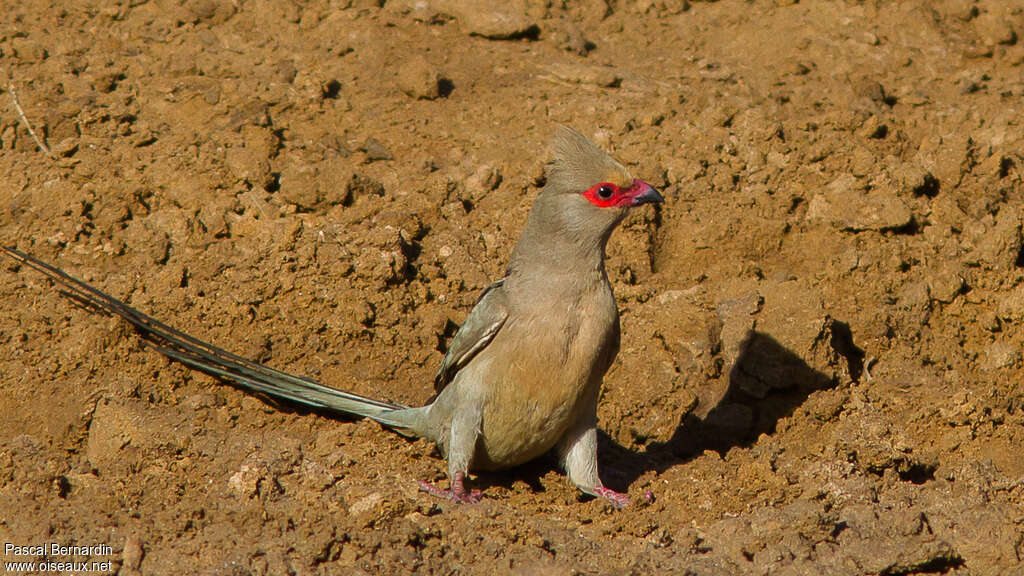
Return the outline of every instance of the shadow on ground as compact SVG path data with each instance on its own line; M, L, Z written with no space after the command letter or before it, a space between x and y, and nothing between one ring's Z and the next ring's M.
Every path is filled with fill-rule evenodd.
M713 450L723 455L732 448L750 446L762 434L773 434L780 420L787 417L803 404L812 392L837 386L837 379L812 368L800 356L783 346L769 334L752 330L744 340L737 358L728 372L728 387L713 406L686 413L669 440L650 444L640 453L621 445L602 431L599 443L604 481L612 488L624 490L645 473L652 470L661 471L683 463L707 450ZM830 345L853 380L859 379L863 371L864 352L855 346L848 325L841 322L833 322Z

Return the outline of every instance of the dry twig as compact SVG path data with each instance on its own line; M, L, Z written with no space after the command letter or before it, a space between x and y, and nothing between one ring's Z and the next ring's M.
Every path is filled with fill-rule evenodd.
M37 135L28 120L21 106L13 84L14 83L10 83L8 89L12 97L12 101L21 121L39 148L52 159L54 156L50 150Z

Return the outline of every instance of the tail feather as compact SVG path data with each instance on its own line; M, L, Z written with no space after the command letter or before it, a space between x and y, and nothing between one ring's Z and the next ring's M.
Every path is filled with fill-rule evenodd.
M222 379L244 389L270 396L310 408L370 418L389 426L401 425L388 416L392 412L406 410L405 406L376 400L325 386L310 378L292 375L257 363L195 338L163 323L129 306L125 303L73 277L61 270L12 247L2 248L9 256L49 277L61 286L60 293L93 310L118 316L131 324L160 353L192 368Z

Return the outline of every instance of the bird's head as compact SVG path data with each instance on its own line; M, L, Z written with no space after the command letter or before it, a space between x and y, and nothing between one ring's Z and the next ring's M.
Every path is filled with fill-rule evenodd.
M647 183L634 177L627 169L580 133L568 127L559 126L551 142L552 159L547 165L545 186L538 198L533 211L541 210L540 215L563 230L584 239L591 235L601 238L601 245L631 208L649 203L660 203L664 200L660 193Z

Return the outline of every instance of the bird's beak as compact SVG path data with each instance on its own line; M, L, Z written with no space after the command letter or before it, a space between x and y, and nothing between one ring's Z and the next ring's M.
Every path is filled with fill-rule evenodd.
M648 203L660 203L664 202L664 197L658 191L648 184L640 180L635 180L630 195L632 202L631 206L636 206Z

